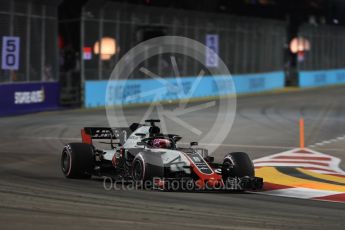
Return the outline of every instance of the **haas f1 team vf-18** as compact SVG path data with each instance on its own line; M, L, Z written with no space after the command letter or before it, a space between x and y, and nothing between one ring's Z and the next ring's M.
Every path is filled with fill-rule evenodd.
M182 138L178 135L161 133L160 129L156 124L160 120L146 120L147 124L142 124L134 123L128 127L120 128L85 127L81 131L82 143L71 143L66 145L62 151L61 162L62 171L67 178L88 178L95 176L111 177L116 181L120 180L133 181L139 184L143 184L143 182L152 181L152 188L166 189L168 184L172 182L186 183L193 184L195 189L209 189L218 188L236 190L257 190L262 188L263 184L262 178L255 177L253 164L247 154L242 152L235 152L226 154L222 163L215 163L214 158L208 155L207 149L197 147L197 142L191 142L189 147L178 147L177 142ZM110 145L108 150L96 148L95 142Z

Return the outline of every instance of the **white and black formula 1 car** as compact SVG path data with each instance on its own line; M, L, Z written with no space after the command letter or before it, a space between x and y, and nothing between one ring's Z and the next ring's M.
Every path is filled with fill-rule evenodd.
M110 177L117 181L122 180L126 180L141 184L144 182L151 181L152 188L156 188L164 190L169 188L170 183L180 183L181 188L204 189L249 190L260 190L263 185L263 179L254 176L254 165L247 154L242 152L234 152L226 154L222 163L214 163L214 158L209 155L207 149L199 148L197 142L191 142L188 148L177 147L177 142L182 138L174 134L162 134L159 127L155 125L160 120L146 120L146 124L133 123L130 127L121 128L86 127L81 130L82 143L71 143L66 145L63 149L61 159L61 166L63 174L68 178L91 178L91 176L97 176ZM110 146L108 150L98 149L94 142L106 144Z

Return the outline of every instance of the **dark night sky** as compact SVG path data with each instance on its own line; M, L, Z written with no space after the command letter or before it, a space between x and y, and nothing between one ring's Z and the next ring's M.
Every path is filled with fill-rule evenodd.
M110 1L141 5L149 7L151 6L200 11L216 13L256 17L276 19L285 21L290 17L289 26L289 37L296 36L300 24L310 21L312 17L315 24L322 24L320 23L345 25L345 0L61 0L59 7L59 34L63 36L65 42L75 47L79 47L79 25L76 19L80 18L81 7L85 4L102 5L105 1Z
M259 17L279 19L280 20L286 20L287 15L291 15L303 23L309 20L310 16L314 16L317 23L324 22L328 24L333 24L337 22L342 25L345 25L345 1L341 0L182 0L110 0L112 1L135 4L150 6L167 7L182 9L221 13L239 15ZM63 0L59 8L59 14L62 19L79 17L80 12L80 7L88 1L86 0ZM101 2L104 0L99 0L96 2Z

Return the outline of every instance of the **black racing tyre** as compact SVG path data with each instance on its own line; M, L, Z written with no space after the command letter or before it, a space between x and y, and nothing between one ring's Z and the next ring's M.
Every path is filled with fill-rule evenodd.
M227 179L229 177L247 177L245 176L254 177L255 175L254 167L253 163L247 154L243 152L235 152L227 154L224 158L223 163L222 173L223 175L223 179Z
M91 174L94 167L94 155L92 146L88 144L80 143L70 143L64 147L61 157L61 168L64 175L68 178L83 179L87 179L91 178Z
M164 173L164 168L161 161L161 159L162 158L146 154L141 153L137 154L132 162L132 168L131 173L133 181L139 184L144 185L142 184L149 181L153 182L153 178L158 177L163 177ZM146 184L149 185L149 183Z

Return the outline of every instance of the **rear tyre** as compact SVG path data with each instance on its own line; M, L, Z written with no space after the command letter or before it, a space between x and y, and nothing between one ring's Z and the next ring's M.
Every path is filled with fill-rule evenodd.
M234 152L228 154L224 157L223 164L222 172L223 176L223 180L225 180L229 177L255 177L254 166L252 162L247 154L243 152Z
M91 175L94 165L94 155L93 150L91 145L82 143L70 143L64 147L61 157L61 168L63 173L67 178L84 179L90 179Z

